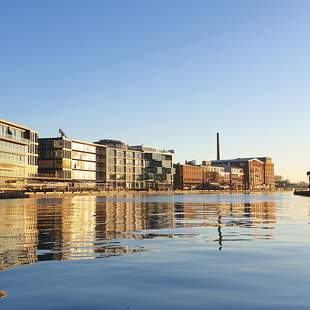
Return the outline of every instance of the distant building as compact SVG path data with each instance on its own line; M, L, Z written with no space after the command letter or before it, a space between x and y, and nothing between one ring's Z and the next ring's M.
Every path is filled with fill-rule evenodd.
M244 173L244 185L245 189L275 189L274 165L270 157L252 157L250 158L242 158L227 160L221 160L211 161L211 165L232 166L242 168Z
M38 132L25 126L2 120L0 120L0 183L13 183L19 180L25 180L36 176L38 171Z
M182 164L175 164L174 167L175 174L174 175L174 188L177 189L192 189L197 187L203 183L203 169L201 166L190 164L180 165Z
M211 165L211 161L203 161L201 165L196 165L196 161L186 161L184 165L178 164L174 165L175 171L174 180L174 184L176 189L191 189L195 188L214 189L244 189L244 175L243 168L226 165Z
M218 186L216 187L225 186L229 186L229 173L225 172L225 168L221 166L209 165L204 165L202 166L203 172L203 183L206 187L206 188L211 187Z
M233 189L244 189L244 174L243 169L239 167L227 166L226 165L225 169L230 175L230 188Z

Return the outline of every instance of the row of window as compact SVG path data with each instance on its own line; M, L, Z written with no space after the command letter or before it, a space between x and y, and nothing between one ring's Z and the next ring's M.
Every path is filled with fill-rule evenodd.
M143 153L139 152L125 151L112 149L108 149L108 156L116 158L114 157L131 158L142 159L143 157Z
M58 170L51 168L44 168L40 167L39 170L39 174L42 176L47 176L61 178L66 178L70 179L71 177L71 171L63 170Z
M26 169L23 167L15 167L11 169L0 169L0 176L5 177L26 177Z
M39 145L40 147L40 149L49 149L47 150L56 149L63 149L61 148L71 149L71 141L66 140L62 139L58 138L60 139L40 139Z
M27 151L27 146L14 143L5 141L0 141L0 150L6 152L10 153L25 154Z
M72 179L83 180L96 180L96 172L90 171L85 171L73 170L72 173Z
M0 127L0 135L3 136L7 137L8 135L11 139L12 138L15 140L22 140L24 137L24 131L16 128L1 124Z
M134 175L116 174L110 174L107 179L109 180L107 181L143 181L144 179L142 175Z
M94 162L88 162L84 161L72 160L72 167L73 169L86 170L91 170L96 171L96 163Z
M23 155L18 155L7 153L0 152L0 162L2 163L6 163L16 165L26 165L27 163L26 158L27 160L27 157Z
M87 161L91 161L95 162L96 160L96 154L84 153L76 151L72 151L72 159L77 159Z
M111 173L116 173L114 172L123 173L141 174L143 173L143 169L139 167L134 168L132 167L114 166L108 166L108 172Z
M49 150L41 149L40 147L39 152L39 157L43 159L63 159L61 158L71 159L71 152L67 150L59 149L53 150Z
M79 143L73 142L72 143L72 150L82 151L83 152L96 153L96 146L93 146Z

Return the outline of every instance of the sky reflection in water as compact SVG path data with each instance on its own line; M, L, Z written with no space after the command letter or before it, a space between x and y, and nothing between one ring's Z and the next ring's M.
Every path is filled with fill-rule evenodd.
M284 194L271 195L209 195L108 197L82 196L58 198L0 201L0 269L0 290L9 291L9 296L0 301L10 309L16 309L27 301L33 309L40 308L42 295L51 300L61 286L67 298L52 302L53 308L66 308L69 304L78 309L84 301L95 307L102 306L125 309L128 305L135 309L165 308L169 309L223 307L233 304L239 308L255 308L248 297L255 298L258 309L283 307L306 308L310 306L309 295L304 293L309 277L309 221L310 199ZM81 289L86 289L90 295L80 296L75 300L70 299L72 292L71 282L62 277L75 270L73 281L78 281ZM161 299L161 303L153 294L166 294L168 290L176 300ZM31 293L25 296L21 293L25 276ZM49 291L42 291L40 284L45 283L47 278L51 281ZM140 295L125 293L131 285L140 291ZM124 290L123 301L118 301L117 293ZM74 261L73 265L68 263L56 264L52 261ZM247 298L241 298L241 289L248 294ZM24 264L34 264L27 267L12 268ZM186 295L191 301L191 307L184 299ZM293 285L298 275L298 289ZM89 260L94 258L107 258L107 260ZM99 275L111 282L100 280ZM43 264L35 264L42 261L51 261ZM216 304L216 296L222 296ZM99 298L102 294L106 296L104 300ZM121 260L111 256L121 256ZM203 302L198 302L197 298L202 298ZM32 276L37 280L31 283ZM20 277L21 282L14 282ZM260 294L264 299L257 299Z

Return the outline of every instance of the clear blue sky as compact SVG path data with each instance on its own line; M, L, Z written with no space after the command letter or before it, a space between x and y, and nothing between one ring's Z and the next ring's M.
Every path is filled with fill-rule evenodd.
M310 110L310 1L260 0L256 1L158 0L116 0L84 1L72 0L28 1L1 0L0 7L0 117L38 129L42 137L58 135L57 128L63 128L69 137L93 141L102 138L112 138L124 140L131 144L143 144L176 149L176 161L214 159L215 152L216 131L221 131L222 158L271 155L276 163L276 172L293 180L305 179L305 171L310 168L309 124Z

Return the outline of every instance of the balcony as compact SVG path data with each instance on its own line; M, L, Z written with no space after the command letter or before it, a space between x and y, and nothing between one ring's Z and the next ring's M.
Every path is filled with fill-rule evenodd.
M26 144L30 144L30 139L26 139L21 137L18 137L13 135L5 134L0 132L0 138L7 139L5 140L21 143Z

